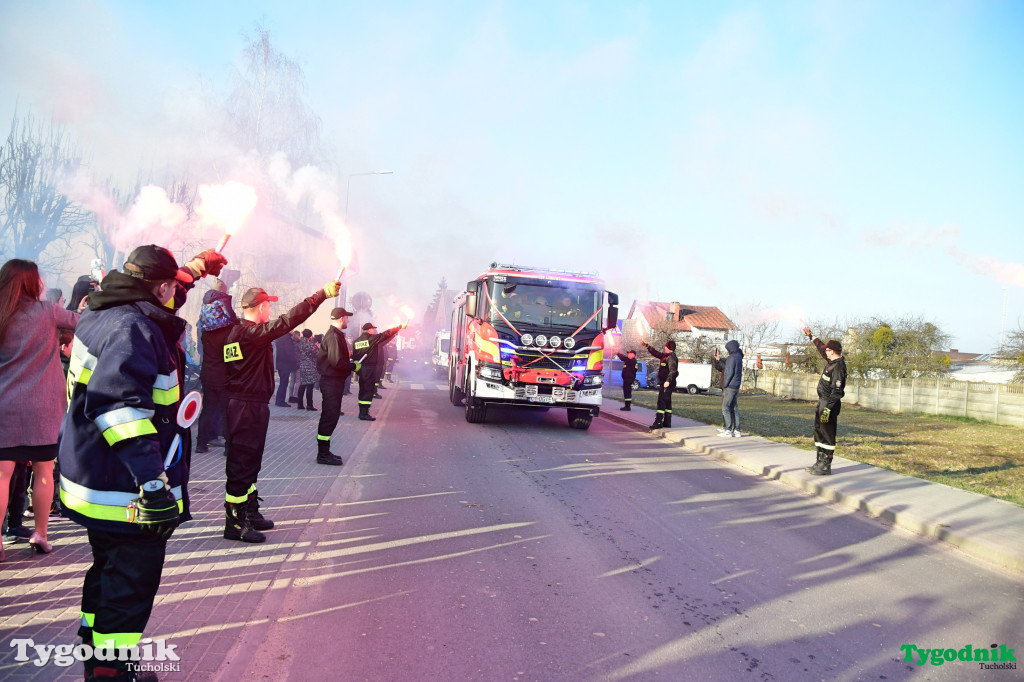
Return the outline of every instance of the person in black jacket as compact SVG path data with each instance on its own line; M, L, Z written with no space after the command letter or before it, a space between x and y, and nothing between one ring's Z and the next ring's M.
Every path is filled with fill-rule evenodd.
M622 362L621 377L624 402L624 407L620 408L620 411L631 411L631 405L632 385L636 378L637 366L636 354L634 350L629 350L626 355L617 352L616 355Z
M359 420L376 421L369 413L369 409L374 397L381 397L376 392L376 383L379 377L377 368L384 359L381 348L408 325L404 324L389 329L381 334L376 334L376 329L372 323L368 322L362 326L362 333L355 341L353 355L361 366L357 373L359 380L358 402L359 406Z
M198 421L196 453L207 453L210 445L223 445L215 441L224 433L222 418L227 399L225 390L226 380L226 369L223 357L223 346L232 324L239 322L232 306L231 296L226 293L226 286L219 280L215 280L215 289L206 292L199 322L202 359L200 374L203 397L203 408Z
M228 429L225 498L226 519L223 538L252 543L262 543L267 538L259 531L273 528L273 522L260 514L256 483L261 466L269 421L269 401L274 392L274 363L272 343L309 318L324 301L337 295L341 283L334 280L271 322L270 317L270 303L279 299L260 288L249 288L242 298L243 321L232 326L224 345L224 360L228 367Z
M287 334L274 341L276 367L279 377L279 385L276 396L275 405L279 407L289 407L288 399L289 377L299 369L299 360L296 342L292 334Z
M675 389L675 385L678 374L678 360L675 354L676 343L671 339L665 342L664 351L660 352L648 344L645 345L649 353L660 360L658 375L659 391L657 403L657 409L655 421L650 428L652 430L664 427L671 428L672 406L672 395Z
M717 432L720 437L741 437L738 407L738 395L742 380L742 366L743 354L737 340L731 340L726 343L728 355L724 363L721 359L719 349L715 349L713 365L722 374L721 385L723 396L722 410L724 421L724 427Z
M805 470L813 475L830 475L836 444L837 423L847 377L847 370L845 360L842 356L842 344L834 339L824 343L805 328L804 332L811 340L815 347L827 362L817 385L818 400L814 424L814 438L817 451L816 463Z
M347 341L343 330L347 328L349 318L353 314L343 308L336 308L331 311L331 325L323 338L317 357L317 366L320 373L320 382L322 397L322 409L317 432L317 463L321 464L339 466L343 464L342 458L330 452L330 439L342 414L341 406L345 383L351 372L359 368L359 365L351 360Z

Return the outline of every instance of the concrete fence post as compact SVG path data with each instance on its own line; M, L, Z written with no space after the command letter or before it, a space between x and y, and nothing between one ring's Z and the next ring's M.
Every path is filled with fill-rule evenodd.
M939 388L940 381L936 378L935 387L935 405L934 414L940 414L939 409L939 394L940 386Z
M999 425L999 408L1000 402L999 398L1003 388L1001 385L996 387L995 395L994 418L995 424Z

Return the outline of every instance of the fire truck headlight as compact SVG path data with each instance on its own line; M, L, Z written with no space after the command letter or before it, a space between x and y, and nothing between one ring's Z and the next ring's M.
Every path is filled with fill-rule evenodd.
M558 348L562 343L562 339L557 336L552 336L549 340L550 345L554 348Z
M523 345L529 346L534 343L534 338L532 334L527 333L521 336L521 341Z
M589 386L598 386L602 385L603 381L603 377L600 375L592 375L584 377L583 384Z
M542 335L537 335L535 340L537 346L543 346L547 344L548 340L545 335L541 334Z
M481 377L486 378L497 380L501 380L503 377L502 371L500 369L489 367L482 367L478 370Z
M565 349L571 349L575 347L576 343L575 339L572 337L567 337L563 342Z

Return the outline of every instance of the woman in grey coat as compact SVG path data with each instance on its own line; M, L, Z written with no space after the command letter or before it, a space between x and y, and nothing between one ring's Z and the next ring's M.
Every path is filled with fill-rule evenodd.
M57 351L61 330L73 330L80 316L49 301L39 301L44 287L35 262L13 258L0 267L0 510L6 513L11 474L17 461L31 461L34 473L33 500L35 530L28 542L38 553L49 553L52 548L46 538L49 512L54 492L53 469L61 420L66 410L67 390ZM0 561L4 550L0 544Z

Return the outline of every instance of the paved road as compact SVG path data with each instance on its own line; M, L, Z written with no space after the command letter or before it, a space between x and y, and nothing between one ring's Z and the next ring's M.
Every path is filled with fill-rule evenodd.
M496 411L485 425L468 425L437 384L428 381L390 394L379 427L364 438L315 515L327 519L306 538L312 545L293 549L292 586L266 607L267 624L248 630L220 679L234 679L238 664L248 660L245 679L459 680L646 679L773 680L826 679L1015 679L1010 671L980 671L974 663L917 666L903 661L905 643L927 648L1024 644L1021 582L966 562L952 553L733 468L600 421L585 433L566 428L563 412Z
M1003 680L1020 679L1019 671L981 670L973 662L921 666L903 661L905 644L948 650L1004 644L1024 654L1024 587L1020 578L993 572L950 551L699 454L598 419L587 433L567 428L563 412L495 411L483 425L468 425L437 382L424 378L386 391L373 425L355 421L351 403L334 442L347 463L341 469L313 464L316 414L275 407L261 485L268 514L278 522L266 545L248 546L222 540L223 458L217 451L196 458L194 493L197 520L175 534L148 635L178 644L181 669L160 679L233 680ZM39 643L73 643L81 576L88 564L87 546L77 528L61 521L51 536L59 550L42 558L12 547L0 572L0 640L29 636ZM0 679L77 679L80 670L16 664L0 642Z

